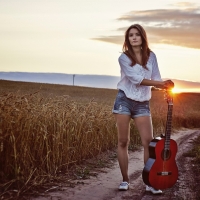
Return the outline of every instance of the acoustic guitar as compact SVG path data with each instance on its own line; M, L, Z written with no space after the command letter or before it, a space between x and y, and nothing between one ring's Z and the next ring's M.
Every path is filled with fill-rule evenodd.
M149 145L149 158L146 163L142 173L142 177L145 184L150 186L156 189L161 189L161 190L169 188L173 186L176 182L178 178L178 167L177 167L175 159L177 151L177 144L174 140L170 139L171 135L172 122L173 100L173 96L171 92L166 90L166 98L168 105L167 120L166 124L165 135L161 135L161 137L157 137L152 140Z

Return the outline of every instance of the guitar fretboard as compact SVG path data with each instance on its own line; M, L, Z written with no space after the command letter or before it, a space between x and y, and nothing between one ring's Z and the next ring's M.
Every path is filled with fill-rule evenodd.
M165 150L169 150L170 148L170 139L171 135L172 123L172 117L173 105L171 102L169 105L168 103L168 107L167 120L166 124L165 137L165 144L164 148Z

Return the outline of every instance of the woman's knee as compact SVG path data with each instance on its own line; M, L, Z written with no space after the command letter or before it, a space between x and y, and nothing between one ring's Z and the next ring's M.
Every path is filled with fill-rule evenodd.
M144 148L148 148L150 143L152 139L143 139L142 141L142 145Z
M118 142L118 146L122 148L124 148L128 147L130 140L131 139L126 138L128 139L119 139Z

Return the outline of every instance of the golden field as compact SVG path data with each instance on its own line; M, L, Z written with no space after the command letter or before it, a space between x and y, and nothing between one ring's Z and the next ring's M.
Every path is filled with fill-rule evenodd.
M75 164L79 164L85 159L94 157L106 150L115 148L117 144L117 132L114 119L111 109L118 90L80 87L74 86L34 83L29 83L0 80L0 193L5 193L13 188L21 192L44 183L61 173L67 170ZM174 94L173 125L173 130L183 128L199 128L200 110L200 93L183 93L181 94ZM167 105L162 91L152 91L151 108L154 130L154 134L157 135L164 133L167 113ZM131 138L130 149L134 149L138 145L140 145L140 138L135 127L133 121L131 124Z

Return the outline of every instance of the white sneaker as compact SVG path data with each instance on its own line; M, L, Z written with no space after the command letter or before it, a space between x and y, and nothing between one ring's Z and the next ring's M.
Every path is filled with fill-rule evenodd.
M157 190L152 187L151 187L147 185L146 186L146 191L149 191L153 193L154 194L162 194L162 190L157 189L159 190Z
M119 190L124 190L125 191L129 189L129 183L127 182L122 182L119 187Z

